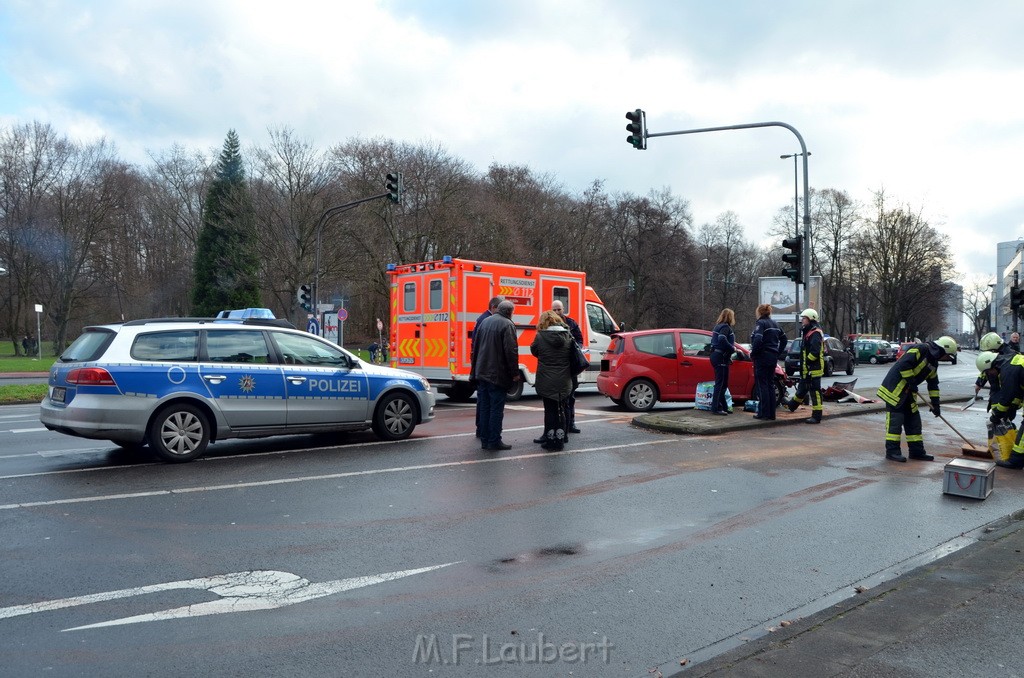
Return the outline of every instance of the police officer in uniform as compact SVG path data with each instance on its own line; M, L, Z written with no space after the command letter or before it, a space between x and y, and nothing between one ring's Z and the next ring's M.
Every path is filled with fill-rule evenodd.
M801 312L799 317L802 324L801 359L801 380L796 389L795 395L787 404L789 410L793 413L807 398L811 404L812 416L804 421L809 424L817 424L821 423L823 408L821 390L821 378L824 374L823 332L818 322L819 317L816 310L809 308Z
M956 355L959 347L950 336L943 336L936 340L911 346L890 368L876 394L886 403L885 455L887 459L898 462L906 462L907 458L900 453L901 434L905 431L910 459L930 461L935 457L926 453L923 442L921 418L916 400L917 388L922 381L927 381L928 392L931 404L931 411L936 417L940 415L940 395L937 369L939 361Z
M761 304L756 308L757 320L751 335L751 356L754 364L755 388L758 404L754 419L772 420L776 418L776 400L775 371L779 354L783 349L786 342L785 335L777 323L771 318L772 304Z

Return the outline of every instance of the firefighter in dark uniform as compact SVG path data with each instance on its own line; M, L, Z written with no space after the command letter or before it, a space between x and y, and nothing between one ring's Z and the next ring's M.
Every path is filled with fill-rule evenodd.
M816 310L808 308L801 312L799 316L802 324L801 359L801 379L797 387L793 398L786 405L792 413L807 399L811 404L812 416L804 421L809 424L820 424L822 417L821 377L824 375L823 332L818 322L819 317Z
M876 394L886 403L886 420L885 453L887 459L904 463L908 459L900 453L901 434L905 431L910 459L929 461L935 459L924 450L921 419L916 400L917 388L922 381L927 381L932 414L940 416L940 395L937 368L940 360L949 359L957 353L959 347L950 336L943 336L936 340L911 346L890 368Z
M993 352L1000 356L1004 356L1008 359L1018 353L995 332L990 332L982 337L980 343L980 352ZM975 384L975 395L988 383L990 389L988 411L996 400L1000 386L999 369L980 370L980 372Z
M1024 355L1016 354L1009 356L990 351L984 351L978 355L976 364L980 372L989 377L990 381L994 378L999 382L1000 386L994 402L992 402L990 423L995 426L1003 422L1011 422L1024 399ZM1007 460L997 460L996 464L1001 467L1019 470L1024 469L1024 425L1019 429L1011 454Z

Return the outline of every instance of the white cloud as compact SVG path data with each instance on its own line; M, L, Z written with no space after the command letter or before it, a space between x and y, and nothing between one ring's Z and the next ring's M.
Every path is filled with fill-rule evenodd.
M491 162L522 164L559 177L570 190L582 190L594 179L604 179L607 190L644 193L667 185L690 202L697 224L735 210L749 237L758 241L779 208L793 203L792 165L778 156L800 150L793 135L779 128L652 139L646 152L636 152L625 143L625 110L643 106L652 132L778 120L795 126L808 142L811 186L843 188L865 203L878 188L918 209L949 235L964 272L994 265L994 242L1016 238L1024 229L1017 165L1024 149L1024 115L1014 101L1024 82L1024 47L1018 35L1024 8L989 0L958 6L872 0L810 6L802 2L681 3L669 0L624 5L596 0L497 2L485 0L302 0L290 3L185 0L139 3L122 0L9 0L0 7L0 119L6 123L38 119L83 140L106 135L133 161L177 143L205 150L218 148L228 128L236 128L246 143L262 142L269 126L287 125L322 148L358 135L438 142L483 170Z

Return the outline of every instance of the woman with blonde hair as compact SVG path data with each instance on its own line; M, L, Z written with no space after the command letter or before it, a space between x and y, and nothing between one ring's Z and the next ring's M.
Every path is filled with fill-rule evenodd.
M751 335L751 356L754 367L755 384L754 391L758 404L754 419L771 420L776 419L776 407L775 370L780 353L785 349L786 336L776 322L771 317L772 305L766 303L758 306L756 310L757 321Z
M575 345L567 325L557 313L549 310L541 314L534 339L531 344L531 352L538 360L535 388L544 405L544 434L533 442L543 443L544 449L551 451L561 450L568 439L568 428L565 415L567 401L572 391L572 381L571 360Z
M725 393L728 387L729 368L735 348L734 334L732 327L735 323L735 312L730 308L726 308L721 311L716 324L712 332L710 361L714 369L715 382L711 406L711 414L724 415L730 414L726 404Z

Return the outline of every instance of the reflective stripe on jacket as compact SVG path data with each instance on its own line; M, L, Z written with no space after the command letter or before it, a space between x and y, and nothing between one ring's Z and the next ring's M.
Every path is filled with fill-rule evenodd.
M877 395L884 401L894 407L900 407L906 398L913 398L913 394L920 383L927 380L929 399L937 399L939 395L939 382L937 374L937 360L933 360L928 344L918 344L909 348L900 359L895 362L886 375L877 391Z
M823 339L823 333L819 325L811 322L804 331L801 344L801 375L804 379L824 376Z

